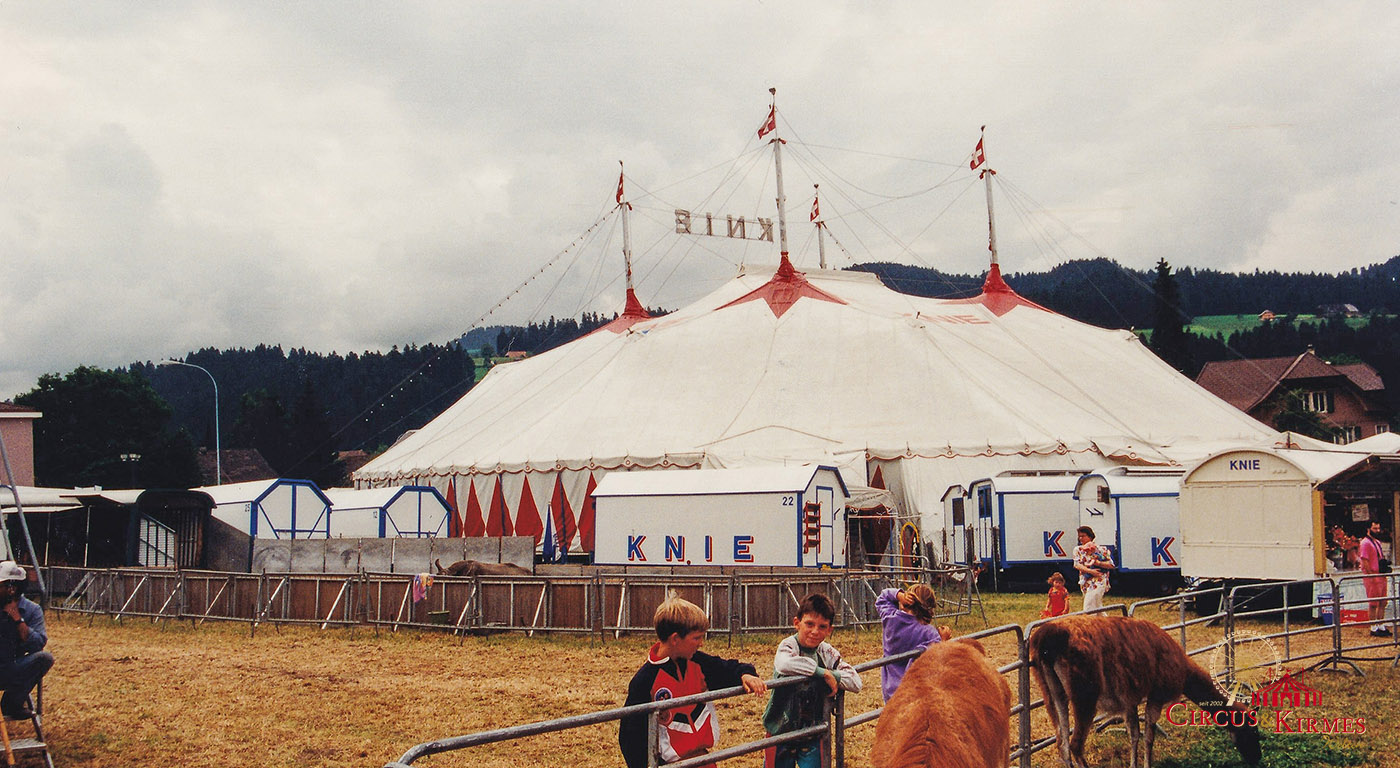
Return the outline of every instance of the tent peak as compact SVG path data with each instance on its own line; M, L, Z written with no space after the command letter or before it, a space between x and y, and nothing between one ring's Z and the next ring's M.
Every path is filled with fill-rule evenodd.
M1052 311L1017 294L1002 278L999 263L992 262L984 280L981 294L968 298L951 300L951 303L974 303L983 305L996 316L1000 317L1018 306L1024 306L1048 312Z
M621 315L603 326L598 330L606 330L616 333L623 333L639 322L651 319L650 315L636 296L634 289L627 287L624 310Z
M737 299L718 308L723 309L759 299L765 301L778 319L801 298L809 298L843 304L847 302L812 285L803 272L797 271L793 266L786 253L783 253L773 276L767 283Z

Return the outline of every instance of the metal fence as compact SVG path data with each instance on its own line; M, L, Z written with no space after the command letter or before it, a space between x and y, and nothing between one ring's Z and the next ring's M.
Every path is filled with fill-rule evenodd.
M404 628L451 631L460 634L507 631L611 635L653 631L652 612L672 592L701 606L714 622L711 632L732 636L785 630L791 626L792 612L805 594L821 591L832 597L838 610L836 626L859 627L878 624L874 603L880 589L914 581L932 582L939 596L940 617L957 619L980 607L974 579L967 569L884 571L796 570L792 572L705 574L615 572L601 569L589 573L513 576L433 577L430 587L413 574L362 571L352 574L302 573L236 573L195 570L145 569L91 569L52 567L44 569L56 594L49 607L61 613L129 619L248 622L254 631L259 625L303 624L326 628L366 626L394 631Z
M1392 667L1400 663L1400 624L1397 620L1397 578L1389 576L1384 620L1392 635L1357 643L1345 629L1370 625L1355 612L1370 604L1366 598L1343 599L1344 588L1357 584L1362 577L1343 577L1206 589L1126 604L1110 605L1096 611L1134 616L1172 611L1178 620L1163 625L1192 657L1210 654L1208 666L1230 696L1248 696L1256 687L1248 681L1266 682L1271 667L1308 661L1308 669L1328 668L1362 673L1356 661L1391 661ZM734 687L695 695L448 738L415 745L384 768L406 768L426 756L615 721L630 715L647 715L654 762L658 714L664 710L745 695L744 688ZM1014 675L1015 702L1010 711L1013 743L1009 760L1022 768L1030 768L1032 754L1056 743L1054 734L1037 738L1032 731L1032 712L1045 704L1031 688L1028 638L1039 625L1055 619L1043 619L1024 625L1009 624L966 634L966 638L985 639L1011 635L1016 645L1016 660L997 669L1001 675ZM823 765L844 768L847 730L878 720L882 707L846 717L844 690L830 704L821 723L794 732L752 741L674 763L670 768L697 768L782 744L816 737L824 740ZM919 655L914 651L855 665L862 672ZM1282 641L1284 651L1271 658L1247 650L1262 643L1274 650L1274 641ZM1193 648L1188 647L1191 632L1210 634L1209 643ZM800 684L800 677L767 681L770 688ZM1281 621L1282 631L1253 631Z

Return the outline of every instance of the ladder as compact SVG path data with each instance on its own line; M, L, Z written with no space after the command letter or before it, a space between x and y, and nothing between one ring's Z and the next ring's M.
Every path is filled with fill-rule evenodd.
M7 766L15 766L17 756L36 754L42 757L43 763L47 768L54 768L52 757L43 735L40 709L34 705L33 696L28 701L31 713L30 718L12 719L8 717L0 717L0 743L3 747L5 761ZM12 738L10 734L11 725L29 720L33 733L33 737ZM42 691L38 698L42 703Z

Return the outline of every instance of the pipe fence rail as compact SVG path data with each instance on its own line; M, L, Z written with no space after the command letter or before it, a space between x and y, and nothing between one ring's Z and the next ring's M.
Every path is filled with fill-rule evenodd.
M882 588L917 581L936 584L941 618L959 618L973 611L975 583L968 569L860 571L825 570L784 573L676 574L597 571L591 574L433 576L430 586L417 574L364 571L337 574L285 572L244 573L140 568L96 569L45 566L56 597L50 604L57 613L129 619L247 622L254 633L259 626L306 625L322 629L366 627L396 632L402 628L447 631L460 635L509 631L613 636L652 631L653 608L672 592L701 606L715 623L710 632L735 637L750 633L788 631L792 611L806 594L819 590L833 597L838 609L836 627L863 628L880 623L874 600Z
M1287 663L1311 662L1307 669L1330 669L1364 674L1355 661L1389 661L1400 665L1400 623L1397 619L1396 577L1386 577L1389 586L1383 614L1392 634L1383 640L1347 643L1346 628L1369 626L1371 622L1343 612L1344 607L1371 604L1368 598L1342 599L1342 588L1359 577L1331 578L1210 588L1124 604L1112 604L1091 612L1157 618L1161 612L1175 611L1178 621L1162 625L1193 658L1210 653L1208 668L1231 697L1247 699ZM657 715L664 710L747 695L740 686L674 699L647 703L448 738L415 745L384 768L409 768L421 757L616 721L630 715L647 715L651 765L656 765ZM1034 736L1031 713L1045 704L1032 688L1028 639L1038 626L1056 619L1041 619L1025 625L1009 624L969 633L951 640L1013 638L1016 659L997 668L1000 674L1014 676L1010 687L1017 697L1010 710L1013 739L1009 760L1020 768L1030 768L1032 755L1055 744L1055 735ZM879 720L882 706L847 717L844 689L830 703L820 724L792 732L747 742L667 765L676 768L695 768L750 754L776 745L817 737L823 740L822 768L845 768L847 730ZM912 651L854 665L862 673L917 656L921 651ZM780 678L766 682L770 688L803 683L805 678ZM1282 620L1284 629L1276 632L1255 632L1266 622ZM1192 634L1213 633L1205 645L1190 649ZM1276 654L1275 640L1283 641L1283 653ZM1096 721L1100 729L1109 723L1105 717ZM1308 600L1293 600L1301 592L1306 592ZM1369 657L1351 655L1363 651L1373 652Z

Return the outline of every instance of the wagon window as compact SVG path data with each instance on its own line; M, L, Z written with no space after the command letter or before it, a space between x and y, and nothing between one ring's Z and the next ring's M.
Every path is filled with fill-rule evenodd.
M144 515L140 522L139 550L138 555L140 565L147 567L176 567L176 538L174 529Z

